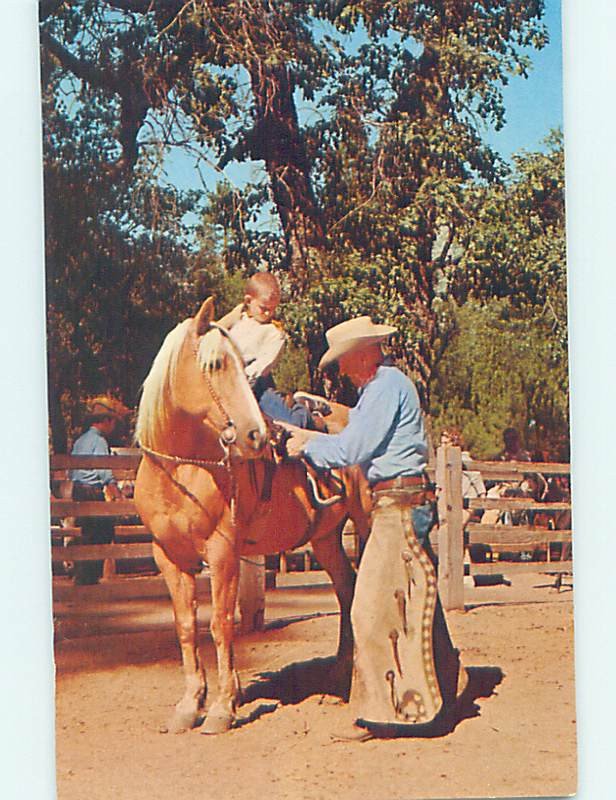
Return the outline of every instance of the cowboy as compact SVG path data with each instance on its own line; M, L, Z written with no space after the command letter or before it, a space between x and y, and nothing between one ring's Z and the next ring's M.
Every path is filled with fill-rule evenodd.
M73 445L71 455L95 455L106 456L110 455L109 441L120 424L130 412L121 402L109 395L102 395L88 400L86 404L86 429ZM110 469L87 468L71 470L70 477L73 482L72 496L74 500L108 500L112 501L122 499L122 494ZM82 528L81 543L86 544L106 544L112 542L114 523L112 518L86 518L79 518L77 522ZM103 561L76 562L74 573L76 584L81 585L97 583L102 574Z
M421 409L415 385L397 367L385 365L382 345L397 329L362 316L336 325L327 332L328 349L319 363L321 369L337 361L341 373L348 376L359 390L359 400L350 412L347 426L338 434L330 435L285 426L293 434L287 445L289 456L304 458L316 468L329 469L360 464L371 487L373 498L372 528L359 568L351 615L355 644L351 705L355 719L350 732L337 738L363 740L377 736L403 735L431 721L454 705L460 668L458 654L452 647L438 597L434 559L428 538L435 519L434 494L425 476L428 448Z

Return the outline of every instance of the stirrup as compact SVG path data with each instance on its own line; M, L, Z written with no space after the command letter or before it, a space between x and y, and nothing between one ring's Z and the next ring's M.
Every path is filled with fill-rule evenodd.
M294 392L293 400L306 406L311 413L317 413L324 417L331 414L332 410L330 405L325 398L302 391Z

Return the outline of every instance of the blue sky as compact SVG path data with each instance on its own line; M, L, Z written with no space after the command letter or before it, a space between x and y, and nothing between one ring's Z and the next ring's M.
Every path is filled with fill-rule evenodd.
M509 84L503 88L506 111L506 125L499 131L486 127L484 138L504 159L509 160L512 154L521 150L542 150L542 141L550 130L563 124L561 0L546 0L544 19L549 35L549 42L541 51L527 50L534 65L527 78L516 76L511 78ZM197 173L193 158L176 149L169 157L167 163L169 180L179 188L201 189L203 185ZM241 186L247 181L263 177L263 168L260 163L245 164L231 163L225 168L224 174L234 185ZM202 166L201 171L207 188L211 190L222 177L214 168ZM278 224L276 216L269 218L268 210L264 209L258 224L265 227Z
M522 149L530 150L541 149L541 141L553 127L562 127L563 113L561 0L546 0L546 9L544 21L548 29L550 42L542 51L529 51L534 67L528 78L516 77L504 89L507 123L501 131L487 130L484 138L507 160L512 154Z

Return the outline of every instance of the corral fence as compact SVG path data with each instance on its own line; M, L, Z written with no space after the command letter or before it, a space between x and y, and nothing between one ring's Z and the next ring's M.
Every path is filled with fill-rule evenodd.
M52 478L51 516L52 561L57 575L65 572L67 562L104 561L103 581L108 588L107 597L138 596L147 585L160 593L164 584L151 558L151 535L140 522L132 498L110 502L72 499L72 482L67 478L71 469L112 469L116 481L133 481L141 458L139 451L125 451L109 456L86 456L52 455L50 463ZM523 571L547 571L545 563L529 562L505 563L499 558L506 554L543 550L549 563L552 544L571 544L571 530L554 530L533 525L482 524L478 522L464 524L465 506L462 490L462 469L480 472L485 481L518 483L528 474L539 473L545 476L569 475L569 464L470 461L463 464L460 448L445 446L438 449L435 469L429 471L437 486L439 529L432 535L439 560L439 587L444 608L449 609L464 608L464 575L490 575ZM262 627L265 607L265 586L275 578L272 570L266 570L264 557L252 556L241 561L238 605L242 630L254 630ZM570 509L570 502L550 503L515 497L488 498L479 497L467 501L469 510L523 511L552 513ZM114 541L109 544L85 544L81 543L82 529L73 522L84 517L114 518ZM282 553L269 565L282 574L299 559L301 569L308 569L315 563L308 546L291 553ZM490 552L491 561L465 564L465 553L475 545L482 545ZM345 549L352 559L357 560L358 542L351 525L347 525L343 539ZM566 575L571 569L571 561L558 561L556 573ZM210 591L207 569L197 579L205 592ZM71 586L71 591L79 592L82 587ZM141 580L130 580L137 575Z
M133 482L142 453L126 450L118 454L102 456L53 455L49 461L52 478L51 515L51 555L54 573L62 575L68 564L87 561L103 561L103 582L107 590L105 594L106 599L157 594L164 590L164 581L152 559L152 536L139 519L133 499L125 499L109 502L102 500L72 500L72 482L68 478L69 471L76 469L111 469L117 482ZM260 555L241 561L238 603L241 629L246 631L262 629L265 606L265 560ZM73 523L84 518L114 518L113 542L109 544L85 544L81 542L83 528ZM209 593L209 575L206 568L197 578L197 589L204 593ZM91 591L92 587L70 586L71 595Z
M452 446L440 446L437 452L435 475L439 521L438 537L439 589L443 605L447 610L464 608L464 581L465 571L472 576L505 574L512 575L521 572L543 572L556 576L555 586L559 587L562 576L572 574L570 514L566 517L569 527L561 530L555 529L557 520L571 510L570 496L562 501L538 501L532 497L472 497L465 503L462 491L463 470L480 474L484 482L515 486L536 475L544 478L570 476L570 465L563 463L514 462L463 460L461 448ZM465 504L469 512L483 511L485 520L489 511L497 511L499 520L491 524L481 521L465 523ZM489 556L483 563L465 563L465 554L480 544ZM523 518L521 524L503 524L503 516L509 520ZM540 517L545 521L543 525L531 524ZM521 560L524 555L530 560ZM533 560L538 555L541 561Z

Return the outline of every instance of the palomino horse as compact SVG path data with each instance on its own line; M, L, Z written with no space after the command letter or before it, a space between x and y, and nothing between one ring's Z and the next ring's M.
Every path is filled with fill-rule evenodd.
M169 588L182 657L186 687L167 729L174 731L195 727L206 698L206 675L197 647L195 576L205 561L209 566L212 598L211 631L217 654L218 696L210 705L201 729L204 733L221 733L232 726L239 697L239 683L234 671L232 638L240 559L249 555L274 553L290 549L311 540L316 557L330 575L340 604L341 620L337 665L339 681L348 680L352 659L350 612L355 574L342 548L340 531L349 511L367 534L367 518L362 516L357 468L344 472L345 501L315 506L304 466L298 462L275 463L263 456L266 445L267 429L245 377L242 360L227 332L213 323L213 303L210 297L194 318L184 321L168 335L144 383L135 432L144 454L137 474L134 501L144 524L152 532L154 557Z

